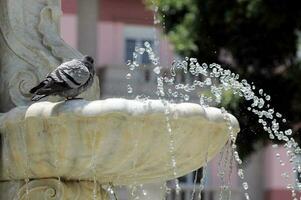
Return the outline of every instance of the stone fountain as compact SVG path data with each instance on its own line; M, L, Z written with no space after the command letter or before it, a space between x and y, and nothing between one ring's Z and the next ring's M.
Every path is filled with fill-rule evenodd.
M90 199L96 194L98 199L108 199L108 193L100 186L109 184L118 185L125 185L156 182L169 180L186 174L201 167L208 160L218 153L229 138L227 131L227 125L220 110L216 108L204 108L199 105L190 103L174 104L166 104L160 100L141 101L121 99L113 99L99 100L99 89L97 79L92 88L83 95L86 100L78 100L55 102L59 99L49 99L54 102L42 102L31 104L30 100L29 89L38 82L50 71L63 61L82 56L79 52L71 48L60 38L58 25L61 12L59 0L0 0L0 7L0 53L1 57L0 64L0 122L1 148L0 171L0 199L11 200L28 199L32 200L49 199L56 199L60 200L71 199L83 200ZM172 136L174 147L172 154L175 155L176 168L171 165L171 154L169 146ZM229 115L236 134L239 128L237 120L231 115ZM168 116L173 135L168 134L166 120Z

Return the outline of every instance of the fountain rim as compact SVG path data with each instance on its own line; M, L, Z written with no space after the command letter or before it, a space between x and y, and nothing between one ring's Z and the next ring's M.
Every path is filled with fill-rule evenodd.
M65 118L69 118L70 120L87 118L93 118L98 117L102 118L115 116L125 116L134 120L137 117L144 116L153 118L158 114L163 120L166 115L166 106L168 106L170 119L181 119L186 120L186 118L195 120L202 119L202 121L208 124L208 128L216 126L216 131L218 131L218 127L226 127L223 113L220 109L212 107L204 107L197 104L190 103L170 104L166 104L160 100L148 100L144 102L137 100L132 100L117 98L108 98L110 99L92 101L80 100L74 100L62 102L41 102L35 103L27 107L19 107L12 110L0 118L0 124L8 125L13 126L18 123L32 123L37 118L44 120L56 118L59 120ZM141 176L139 180L143 182L151 182L162 179L167 180L174 178L173 176L161 170L155 173L151 172ZM181 165L181 170L178 175L181 176L185 174L189 171L194 170L202 166L202 161L192 161L195 162L185 166ZM215 142L213 144L215 149L211 151L212 155L208 155L208 160L210 160L219 149L226 143L227 136L226 133L222 133L224 139L219 138L218 147ZM122 185L126 184L129 182L135 182L133 178L121 173L124 179L120 180L117 173L115 183ZM238 133L239 129L239 125L237 119L229 113L229 115L234 130L234 134ZM75 180L67 174L58 175L67 180ZM81 178L81 180L90 180L91 175L88 175ZM49 174L42 177L30 177L33 178L57 177ZM103 173L103 181L110 182L104 180L108 178L104 175L107 173ZM194 134L199 133L196 129ZM203 125L198 124L196 128ZM18 120L14 119L17 115ZM180 136L185 136L186 139L185 133ZM131 171L130 167L128 170Z

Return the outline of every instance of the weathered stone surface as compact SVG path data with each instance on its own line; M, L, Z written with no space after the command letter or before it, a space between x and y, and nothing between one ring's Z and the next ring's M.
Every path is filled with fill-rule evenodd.
M64 61L81 57L81 53L67 45L61 38L59 32L59 21L61 13L60 0L1 0L0 3L0 97L0 112L6 112L16 106L29 105L31 96L28 91L40 81L51 71ZM83 95L86 99L94 100L99 98L99 87L97 77L92 88ZM51 100L56 100L59 98L54 98Z
M26 184L25 181L18 181L0 182L0 199L3 200L93 200L91 199L107 200L109 199L108 195L105 190L101 188L101 186L92 182L83 181L79 182L62 182L55 179L41 179L39 180L33 180Z
M82 57L81 53L67 45L61 38L59 32L59 23L61 12L61 5L60 0L0 0L0 106L0 118L11 109L17 106L27 106L31 104L29 90L39 82L51 71L61 63L70 59ZM54 180L33 180L28 184L29 194L25 195L25 187L23 182L8 175L5 179L11 181L0 181L0 200L17 200L22 199L39 200L44 199L67 200L71 200L75 199L80 200L92 199L91 182L68 182L59 184ZM14 133L10 134L9 129L7 134L16 138L7 137L1 134L1 146L0 173L4 175L5 173L14 171L14 168L6 168L13 164L17 165L21 163L21 166L16 166L16 169L24 172L21 167L29 166L31 161L35 162L35 160L25 158L29 163L22 161L21 151L26 152L27 147L23 145L18 147L14 146L22 140L19 136L26 138L27 134L21 136ZM93 86L86 92L80 96L90 100L99 99L99 87L98 80L96 77ZM27 107L20 107L14 110L19 110L19 114L25 114L21 112ZM58 100L58 97L52 97L47 100L53 101ZM35 155L41 155L46 152L41 150L41 154L38 152L34 152ZM21 125L12 126L14 130ZM5 114L6 117L15 111ZM8 151L7 146L13 148ZM105 196L97 199L106 199ZM44 142L51 144L48 140ZM40 170L43 170L43 163ZM10 141L11 138L16 141Z
M100 184L106 184L110 182L116 184L126 184L162 181L174 178L174 169L171 162L171 156L175 155L177 176L181 176L204 165L208 151L208 161L220 151L228 139L227 126L219 109L215 108L204 108L199 105L189 103L164 105L161 100L151 100L144 102L134 100L116 99L94 101L76 100L56 103L44 102L36 103L28 107L19 107L7 113L0 118L0 128L2 143L2 148L0 180L21 180L29 177L34 179L56 177L61 177L68 180L92 180L95 175ZM238 121L230 114L231 120L236 132L238 132ZM167 129L167 117L168 115L171 127L171 135ZM174 150L170 152L171 140Z

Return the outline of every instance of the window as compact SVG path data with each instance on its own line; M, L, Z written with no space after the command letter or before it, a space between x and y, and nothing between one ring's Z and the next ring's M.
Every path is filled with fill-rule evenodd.
M151 62L149 59L148 54L145 52L142 57L142 64L150 64ZM149 42L152 48L154 47L153 42L152 40L143 40L142 42L142 46L144 46L145 42Z
M138 47L138 48L145 47L144 44L145 42L149 42L152 48L153 46L153 40L149 39L142 39L126 38L125 41L125 62L129 61L127 60L133 61L133 52L135 52L135 48ZM147 53L146 52L142 55L139 55L138 60L139 63L142 64L146 65L151 63L151 62L149 58Z
M136 41L137 40L131 39L126 39L125 46L125 61L128 62L126 61L131 60L132 62L133 58L133 52L135 51Z
M145 69L144 74L146 83L147 82L149 82L151 78L150 79L151 74L149 69Z

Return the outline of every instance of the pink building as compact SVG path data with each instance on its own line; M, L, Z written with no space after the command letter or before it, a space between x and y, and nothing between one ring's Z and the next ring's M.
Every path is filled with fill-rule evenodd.
M61 28L62 38L73 47L77 48L85 54L91 54L96 58L98 67L100 67L101 74L106 74L102 82L102 91L103 97L120 96L127 96L126 87L126 79L124 78L128 70L125 66L126 61L132 58L132 54L135 46L142 46L145 41L149 41L153 45L156 37L160 40L160 45L156 49L160 56L161 60L161 65L166 66L172 61L173 57L171 47L161 33L153 28L153 15L151 11L147 10L141 0L101 0L77 1L85 3L82 10L75 0L62 0L63 15L61 23ZM139 72L144 79L135 80L136 85L141 85L141 82L147 83L151 88L155 87L155 81L149 76L149 68ZM97 19L90 16L92 12L97 12ZM144 56L141 61L148 65L148 61ZM89 31L97 33L94 35L85 30L88 25ZM136 88L136 91L141 91L145 92L143 88ZM79 21L87 16L87 21ZM78 17L79 12L83 17ZM98 10L93 10L96 6ZM121 89L120 85L124 85ZM92 21L95 20L95 25Z
M171 46L161 32L155 29L153 25L153 13L147 9L141 0L62 0L63 15L61 22L61 34L64 40L73 47L78 49L85 54L90 54L96 58L100 73L102 93L102 97L118 97L127 96L126 83L125 75L129 72L125 64L127 60L131 58L135 46L142 46L145 41L147 41L154 45L155 37L159 38L160 44L156 49L160 57L162 66L168 67L172 61L174 57ZM250 185L248 190L251 199L260 200L281 200L292 199L290 190L285 187L290 183L292 187L296 187L295 182L296 174L289 174L289 178L285 178L283 172L290 172L293 164L289 164L284 148L273 149L270 145L264 149L253 155L246 161L248 166L244 167L246 174L246 179ZM217 176L218 158L211 162L207 170L206 187L207 195L205 200L209 200L218 199L220 188L220 181ZM136 91L146 94L151 93L155 86L155 82L150 75L149 70L146 66L135 79ZM232 199L244 199L243 196L244 191L241 185L241 181L234 170L231 180L232 186ZM182 183L190 193L193 180L192 175L188 175ZM147 66L148 62L147 58L142 57L140 61ZM286 163L285 165L279 165L280 159ZM280 157L276 157L276 153L279 153Z

